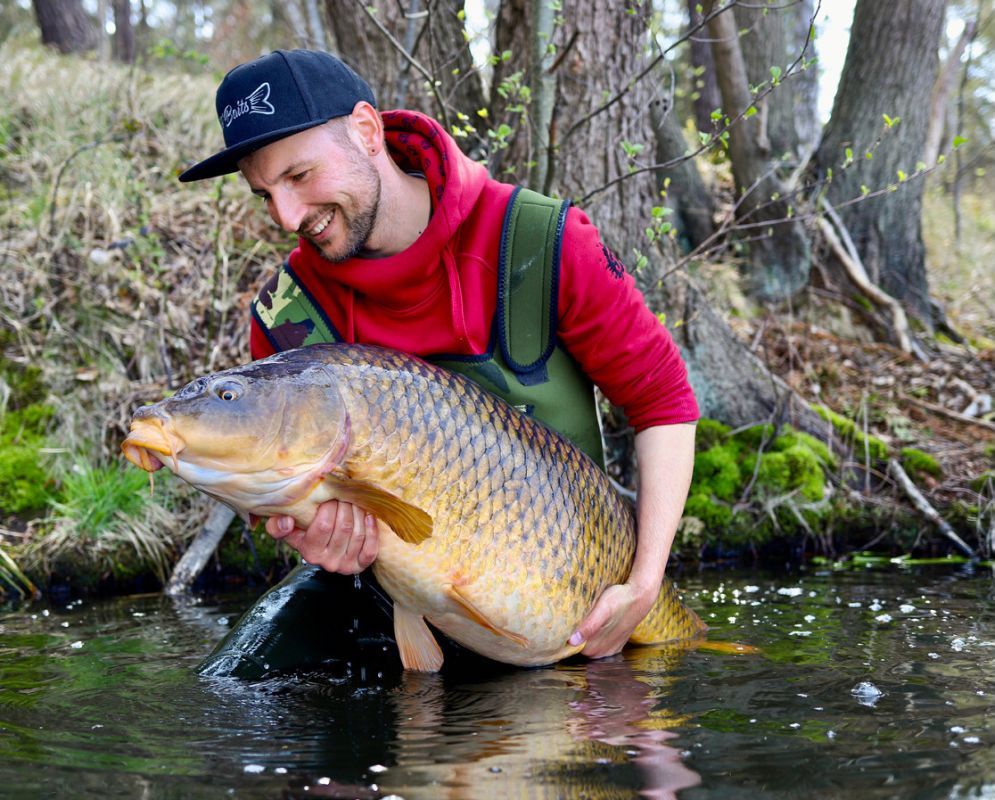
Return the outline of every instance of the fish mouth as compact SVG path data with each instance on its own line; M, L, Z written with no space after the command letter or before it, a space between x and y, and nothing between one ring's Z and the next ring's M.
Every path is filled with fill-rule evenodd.
M165 463L155 454L169 456L175 473L178 468L177 456L184 449L184 444L174 433L166 430L163 420L157 418L133 420L128 435L121 446L124 457L129 461L145 471L152 473L162 468Z

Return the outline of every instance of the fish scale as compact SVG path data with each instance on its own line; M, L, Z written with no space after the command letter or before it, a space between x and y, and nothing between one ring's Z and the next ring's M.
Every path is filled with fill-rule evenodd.
M328 499L348 500L372 511L383 522L379 555L372 570L395 603L395 624L405 666L436 670L442 659L428 654L435 644L421 617L460 643L488 657L517 665L549 664L581 650L566 641L606 587L626 581L635 554L635 524L632 509L593 462L566 439L458 375L397 352L361 345L314 345L211 376L197 392L181 392L141 414L182 437L185 444L177 459L195 461L197 443L183 431L207 420L212 406L217 430L238 429L237 410L211 398L211 387L226 380L241 380L257 417L268 407L348 421L349 445L340 463L286 508L238 508L263 517L285 511L307 525L317 504ZM642 643L699 637L705 628L666 578L655 606L637 632ZM294 427L284 420L251 419L241 427L255 426L261 437L280 424L290 438L282 446L294 452ZM151 433L137 415L125 447L140 448ZM320 475L320 463L310 471L303 457L302 475ZM242 505L250 505L251 487L241 491ZM431 527L419 532L424 513ZM339 431L329 431L328 441L338 441ZM268 465L255 464L255 474Z

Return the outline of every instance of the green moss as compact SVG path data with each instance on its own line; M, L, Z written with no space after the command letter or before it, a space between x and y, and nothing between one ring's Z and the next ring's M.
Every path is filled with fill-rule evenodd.
M718 445L696 455L691 489L707 496L712 495L723 500L734 500L741 482L741 474L737 459L737 454L734 448Z
M33 404L19 410L0 415L0 508L4 513L23 514L42 510L49 503L52 481L43 463L41 451L46 444L44 435L53 413L51 408L38 404Z
M942 477L942 470L938 461L931 455L921 450L909 447L901 449L901 462L906 471L915 475L920 475L927 474L937 478Z
M787 463L789 475L789 484L792 489L798 489L806 500L814 502L821 500L825 495L825 477L822 462L814 450L804 444L798 444L781 451Z
M694 517L701 520L705 526L707 533L714 537L715 533L729 526L733 520L733 511L728 505L716 501L705 493L698 492L690 495L685 505L685 516Z
M716 420L703 418L698 421L696 428L696 450L701 451L706 451L723 442L731 431L730 427Z
M826 443L812 435L794 429L790 426L785 426L783 433L774 442L773 449L783 451L801 446L812 452L818 460L825 467L834 468L839 464Z
M772 424L766 423L749 427L736 433L734 439L745 447L755 450L759 449L761 446L768 447L775 433L775 428Z
M41 463L37 445L12 445L6 444L0 448L0 507L4 513L17 514L39 511L46 506L50 498L50 478Z
M852 442L855 450L859 453L869 452L871 458L877 461L885 461L888 456L888 448L886 444L876 437L864 434L853 421L833 411L825 406L814 406L814 410L825 419L830 422L838 434L845 439Z
M995 470L986 470L970 482L970 488L979 494L983 492L990 483L995 487Z

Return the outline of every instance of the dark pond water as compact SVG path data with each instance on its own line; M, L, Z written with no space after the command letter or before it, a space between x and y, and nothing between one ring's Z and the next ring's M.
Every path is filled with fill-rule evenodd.
M737 656L711 652L641 648L602 662L576 662L550 669L439 676L319 673L252 684L196 677L191 670L251 599L244 596L180 607L157 596L0 610L0 797L255 798L353 797L458 798L746 797L937 798L995 797L995 597L990 573L896 570L811 573L785 577L746 572L683 577L687 598L712 626L712 638L745 642L762 647L763 655Z

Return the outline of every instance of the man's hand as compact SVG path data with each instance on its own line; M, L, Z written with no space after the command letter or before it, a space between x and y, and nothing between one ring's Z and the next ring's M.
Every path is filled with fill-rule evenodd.
M265 526L268 534L277 540L283 540L301 555L303 559L328 571L347 575L361 572L376 560L379 547L379 533L376 517L349 503L332 500L321 504L314 519L306 531L296 527L293 518L289 516L279 516L268 519Z
M659 588L641 588L630 582L611 586L606 589L592 609L569 640L570 644L575 645L586 642L582 654L592 658L606 657L620 652L635 629L648 613L657 597Z

